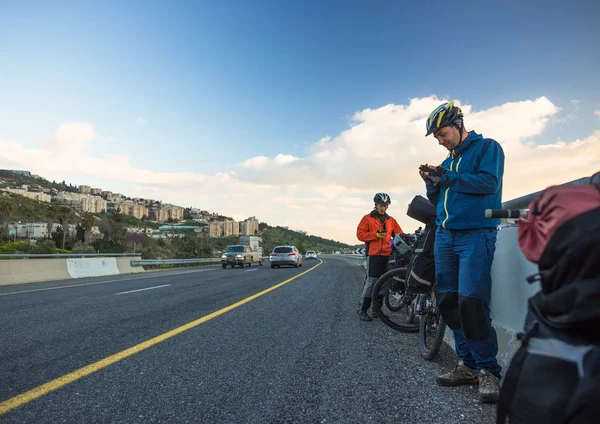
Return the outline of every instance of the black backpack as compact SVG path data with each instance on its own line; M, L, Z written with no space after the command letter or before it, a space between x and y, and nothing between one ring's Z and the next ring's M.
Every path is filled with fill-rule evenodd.
M407 292L412 293L426 293L434 286L435 280L435 272L434 249L435 237L436 229L435 225L428 225L418 236L413 248L412 255L408 264L407 269L406 278Z
M512 360L502 383L497 413L497 424L504 424L508 417L511 424L537 423L552 424L573 424L598 422L600 418L600 274L598 270L600 258L600 207L577 216L564 223L552 236L539 261L540 273L528 280L540 281L542 290L529 299L527 316L523 332L518 335L521 345Z

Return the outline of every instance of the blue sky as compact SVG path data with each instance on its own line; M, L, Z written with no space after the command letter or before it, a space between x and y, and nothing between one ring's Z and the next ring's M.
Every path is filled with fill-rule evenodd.
M326 135L334 137L349 128L354 113L424 97L457 98L479 110L544 96L561 109L534 140L541 144L587 137L599 124L593 110L600 110L598 71L600 64L600 3L589 1L425 2L361 1L270 1L126 2L21 2L0 1L0 138L31 146L51 137L59 125L71 122L91 122L101 142L94 144L93 157L117 151L128 154L133 166L158 172L192 172L212 174L233 169L252 156L274 157L278 154L306 157L310 146Z

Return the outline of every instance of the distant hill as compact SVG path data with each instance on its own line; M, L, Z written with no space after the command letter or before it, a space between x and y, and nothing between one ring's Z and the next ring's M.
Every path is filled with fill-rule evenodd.
M0 191L0 200L6 199L11 206L12 212L10 216L10 221L37 222L46 222L46 213L51 204L51 203L31 199L17 194Z
M296 246L303 255L308 250L327 253L338 251L347 252L353 251L357 247L351 245L313 235L308 235L278 226L273 227L263 222L259 226L259 235L263 240L263 254L268 255L275 246L291 244ZM35 222L47 222L46 212L51 204L31 199L12 193L0 192L0 199L8 199L12 206L11 221ZM58 183L49 181L43 178L19 175L7 170L0 170L0 177L10 178L16 181L9 186L20 186L24 184L38 184L45 187L71 191L77 191L77 186L72 185L65 182ZM211 243L216 249L224 250L227 245L239 243L239 236L211 239ZM158 224L143 221L131 216L124 216L127 227L158 227ZM109 214L94 214L103 220L109 220ZM198 223L189 222L193 225ZM75 212L76 216L80 215Z
M270 253L275 246L291 244L296 246L303 255L308 250L313 250L318 252L329 253L337 251L345 251L354 250L353 246L333 240L327 239L317 236L304 234L278 226L272 227L265 223L261 223L259 229L259 235L263 240L263 251L265 255Z
M60 191L77 192L78 190L77 186L71 184L66 183L66 181L58 182L54 181L50 182L42 177L38 178L33 176L20 175L9 170L0 169L0 177L9 178L15 180L14 183L9 183L9 187L19 187L23 185L39 184L40 186L48 188L54 188Z

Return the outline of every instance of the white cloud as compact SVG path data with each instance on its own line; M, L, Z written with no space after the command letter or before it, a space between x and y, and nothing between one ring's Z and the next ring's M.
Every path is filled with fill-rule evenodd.
M138 116L135 118L135 122L140 125L146 125L147 123L148 122L146 117L142 116Z
M600 110L595 110L594 112L594 116L595 115L600 117Z
M0 166L28 169L37 174L61 180L67 178L77 184L85 184L87 179L102 181L102 188L125 193L131 196L148 197L186 206L196 206L240 219L253 215L268 223L306 230L310 233L351 243L358 243L355 237L356 226L361 217L371 209L373 193L380 191L388 191L393 200L390 212L407 231L413 230L419 224L405 216L406 204L417 194L424 194L423 184L416 169L420 163L440 163L448 153L431 137L425 138L425 119L433 108L444 100L431 96L412 100L406 105L388 105L355 113L348 128L337 135L324 137L308 146L306 157L298 157L282 152L273 158L259 156L248 159L232 169L216 174L185 172L168 173L133 167L126 152L116 152L112 156L96 157L91 153L99 138L90 123L72 123L59 126L53 138L36 148L27 148L15 141L0 141ZM600 130L581 140L541 145L535 142L537 137L543 134L560 109L544 96L537 99L507 103L484 110L476 110L472 105L462 104L467 127L499 141L505 150L506 164L503 196L506 200L539 190L547 186L590 175L600 169Z

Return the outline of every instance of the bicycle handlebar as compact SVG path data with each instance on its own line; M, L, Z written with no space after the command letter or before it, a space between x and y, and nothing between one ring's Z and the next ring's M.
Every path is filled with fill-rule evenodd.
M485 217L488 218L528 218L528 210L512 209L485 209Z

